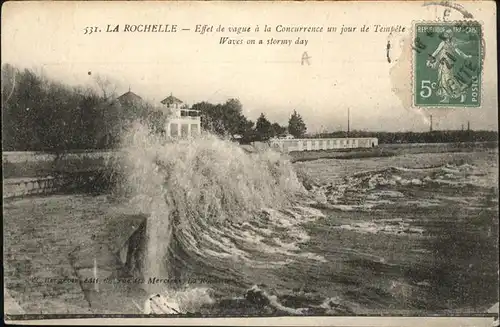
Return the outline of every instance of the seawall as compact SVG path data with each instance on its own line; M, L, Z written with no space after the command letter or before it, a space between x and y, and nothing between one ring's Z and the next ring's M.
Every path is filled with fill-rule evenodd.
M3 199L26 196L33 195L37 195L54 193L60 190L60 182L55 178L51 176L46 177L30 178L18 178L4 179L3 184Z

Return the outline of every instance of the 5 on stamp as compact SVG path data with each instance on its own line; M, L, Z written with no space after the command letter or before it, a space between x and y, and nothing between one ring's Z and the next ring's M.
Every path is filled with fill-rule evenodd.
M482 27L480 23L475 21L458 21L456 22L419 22L414 24L413 63L413 98L415 107L481 107L481 74L483 58Z

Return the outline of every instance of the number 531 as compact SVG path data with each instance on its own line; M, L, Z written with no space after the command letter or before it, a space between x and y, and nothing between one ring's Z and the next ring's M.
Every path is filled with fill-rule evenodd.
M98 28L99 27L93 26L91 27L85 27L84 30L84 34L91 34L99 31Z

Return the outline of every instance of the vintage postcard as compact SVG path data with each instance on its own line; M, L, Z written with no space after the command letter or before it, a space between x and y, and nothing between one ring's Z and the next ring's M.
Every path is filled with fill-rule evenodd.
M2 5L2 121L4 320L11 324L128 324L404 326L498 326L499 283L497 29L494 1L403 1L289 2L103 1L33 2L11 1Z

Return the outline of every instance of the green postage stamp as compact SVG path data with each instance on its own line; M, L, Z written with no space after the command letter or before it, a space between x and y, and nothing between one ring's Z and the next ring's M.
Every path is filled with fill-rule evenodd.
M482 90L481 75L484 51L483 47L482 26L478 21L457 21L455 22L418 22L414 23L413 64L413 99L415 107L480 107Z

